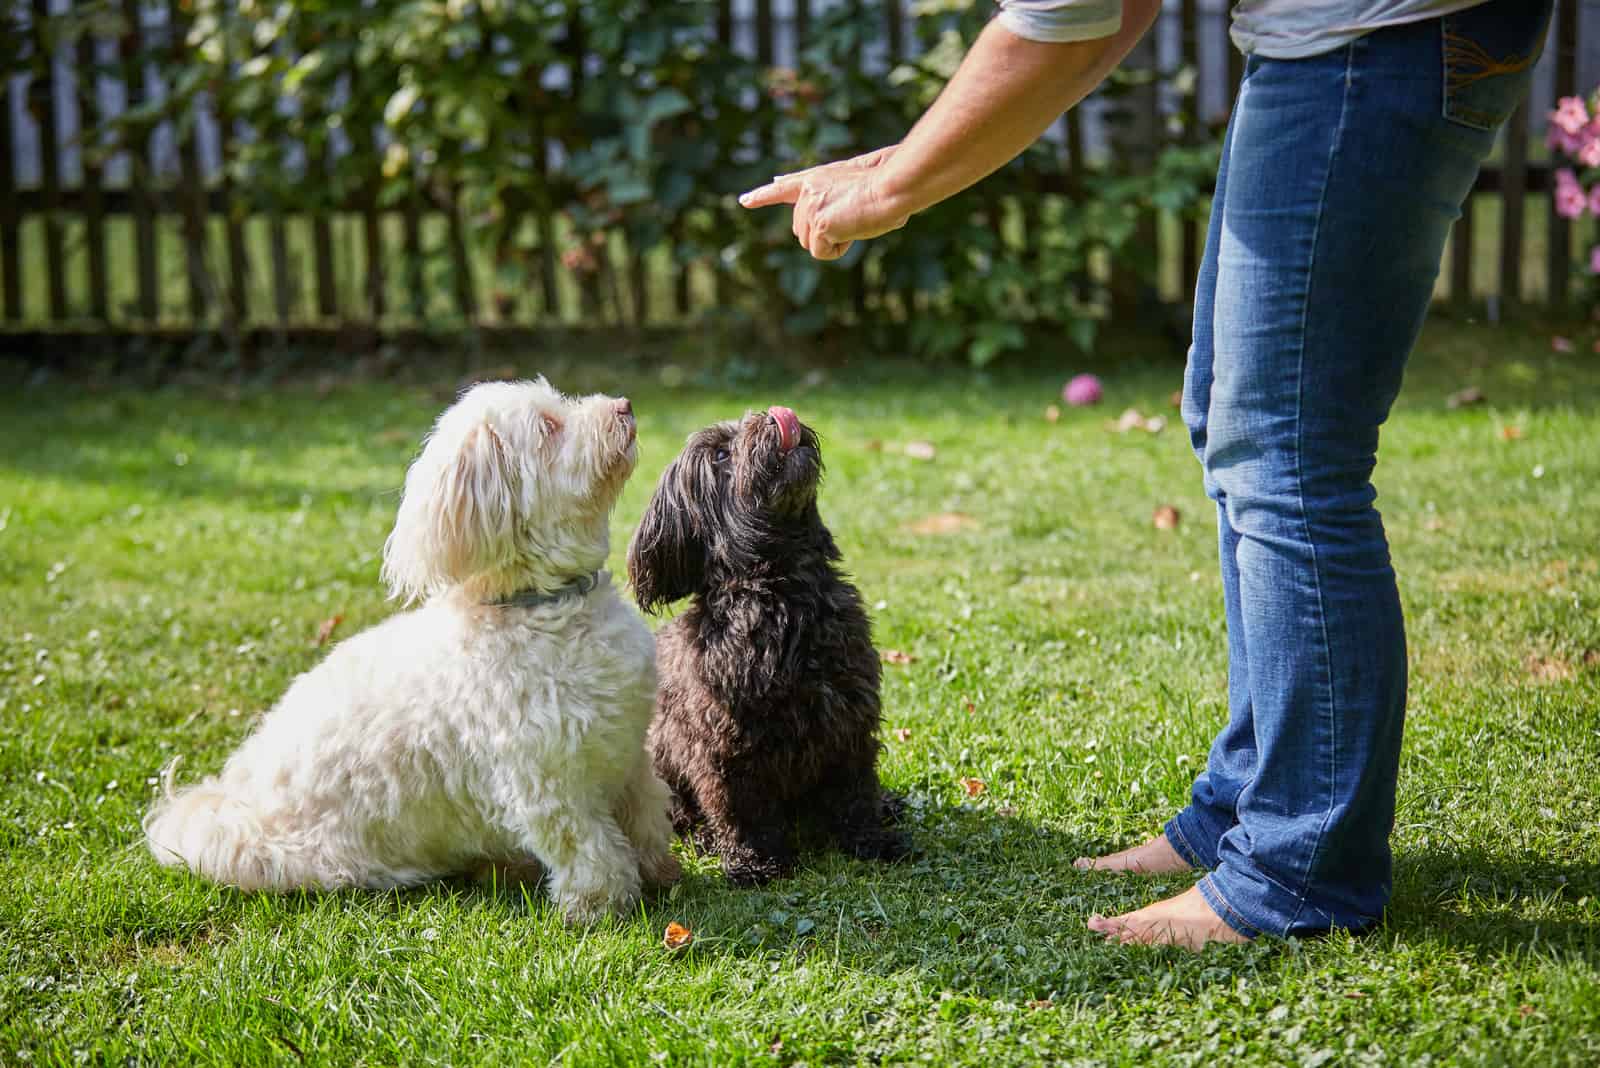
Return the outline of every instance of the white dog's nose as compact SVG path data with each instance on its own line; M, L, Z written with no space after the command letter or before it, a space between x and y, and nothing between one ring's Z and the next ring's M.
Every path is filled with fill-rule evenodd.
M631 417L633 413L631 402L628 398L620 398L615 403L615 410L618 415L624 417Z

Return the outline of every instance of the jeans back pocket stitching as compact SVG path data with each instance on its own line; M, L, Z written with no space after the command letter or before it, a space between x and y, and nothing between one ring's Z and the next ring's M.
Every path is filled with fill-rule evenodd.
M1442 115L1448 120L1487 131L1495 130L1508 116L1474 107L1457 99L1459 92L1490 78L1524 74L1534 66L1543 53L1549 26L1549 15L1545 19L1532 48L1527 54L1497 59L1472 37L1452 29L1456 19L1447 14L1441 19L1443 82Z

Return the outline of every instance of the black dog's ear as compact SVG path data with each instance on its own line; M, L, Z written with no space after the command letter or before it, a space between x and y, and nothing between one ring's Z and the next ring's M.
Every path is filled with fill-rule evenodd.
M628 547L627 560L629 578L639 607L650 612L696 592L705 580L706 546L697 529L697 512L703 505L696 499L692 486L687 485L689 470L680 456L665 470Z

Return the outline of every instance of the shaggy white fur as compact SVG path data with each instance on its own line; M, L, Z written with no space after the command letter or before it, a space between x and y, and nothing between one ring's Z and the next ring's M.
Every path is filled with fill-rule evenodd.
M608 515L636 460L635 427L629 402L602 396L566 398L541 380L478 385L442 414L407 476L396 523L384 549L383 575L395 598L423 603L339 644L320 665L298 678L216 776L165 795L143 821L149 847L159 861L244 889L393 887L501 864L516 872L539 862L548 872L550 893L569 921L586 921L633 905L643 884L667 884L678 878L665 791L642 747L656 692L654 638L604 574L587 593L581 584L554 598L495 604L518 592L556 593L600 569L608 554Z

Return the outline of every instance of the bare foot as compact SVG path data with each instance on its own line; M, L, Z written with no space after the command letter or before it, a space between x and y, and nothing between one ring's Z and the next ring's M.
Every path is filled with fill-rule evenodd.
M1122 944L1171 945L1198 951L1209 943L1243 944L1252 940L1227 925L1211 908L1196 886L1179 894L1133 912L1110 918L1093 915L1087 922L1088 928Z
M1116 871L1140 874L1168 874L1189 871L1192 866L1171 846L1164 833L1156 836L1137 846L1102 857L1080 857L1073 864L1079 870L1095 870Z

